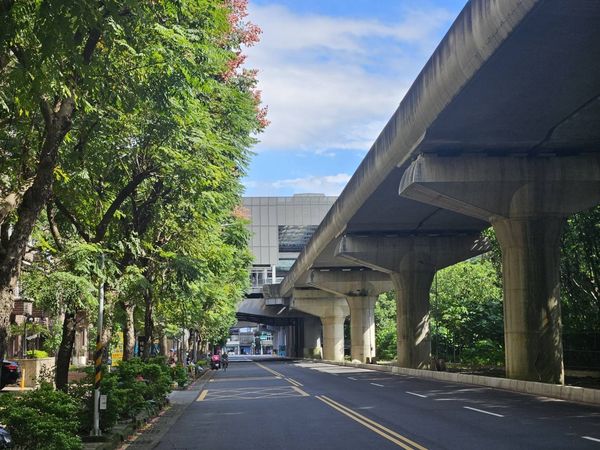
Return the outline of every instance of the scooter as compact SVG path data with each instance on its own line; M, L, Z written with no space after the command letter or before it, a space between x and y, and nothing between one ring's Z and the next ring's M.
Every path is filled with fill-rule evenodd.
M213 370L217 370L221 368L221 359L219 355L213 355L211 358L211 369Z

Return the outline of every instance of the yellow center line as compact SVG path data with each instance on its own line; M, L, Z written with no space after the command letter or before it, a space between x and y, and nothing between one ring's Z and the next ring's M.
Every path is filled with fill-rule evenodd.
M298 387L294 386L291 386L293 390L294 390L299 393L304 397L310 396L310 395Z
M421 450L427 450L426 448L384 426L335 401L325 396L317 396L315 397L327 404L333 408L344 414L380 435L393 442L399 446L407 450L414 450L415 448Z
M303 386L303 384L293 379L288 377L289 378L286 378L287 381L296 386Z
M285 378L282 374L274 370L267 367L262 364L258 363L255 362L256 365L278 377Z
M208 391L206 389L201 392L196 401L203 401L207 395Z

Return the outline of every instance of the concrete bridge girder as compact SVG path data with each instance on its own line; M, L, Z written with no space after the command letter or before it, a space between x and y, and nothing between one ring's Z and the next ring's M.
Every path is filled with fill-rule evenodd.
M399 188L399 195L486 220L494 227L502 251L504 296L506 369L509 378L558 383L564 382L559 289L560 236L565 218L569 215L600 203L600 154L557 157L495 157L477 156L441 157L433 155L420 155L405 172Z
M345 297L348 304L350 315L350 328L351 356L352 360L363 363L373 361L376 355L375 332L374 309L377 298L380 293L390 290L392 285L389 275L379 272L368 270L332 270L324 271L316 269L309 272L308 284L322 290L336 295Z
M436 270L480 254L487 250L487 243L480 240L478 233L466 233L460 236L359 236L347 235L343 237L337 250L336 256L358 261L366 266L389 273L390 278L397 293L397 352L398 364L403 367L424 369L430 367L431 353L431 343L429 333L430 306L429 293Z
M348 305L345 299L331 295L324 295L323 291L315 290L309 290L295 289L293 296L290 302L290 307L297 310L319 317L321 320L323 331L322 354L324 359L334 361L344 361L344 322L349 313Z

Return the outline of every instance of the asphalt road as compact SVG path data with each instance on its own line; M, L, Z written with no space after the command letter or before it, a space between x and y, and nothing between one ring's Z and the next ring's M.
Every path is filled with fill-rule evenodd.
M368 370L302 361L263 360L251 361L231 361L228 371L217 371L195 400L161 440L158 449L258 450L267 449L304 450L315 449L407 449L600 449L600 407L591 406L479 387L394 375Z

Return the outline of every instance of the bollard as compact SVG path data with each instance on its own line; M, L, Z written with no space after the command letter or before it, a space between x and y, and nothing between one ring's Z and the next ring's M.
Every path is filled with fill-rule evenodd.
M21 372L20 389L20 390L24 390L25 388L25 369L23 368Z

